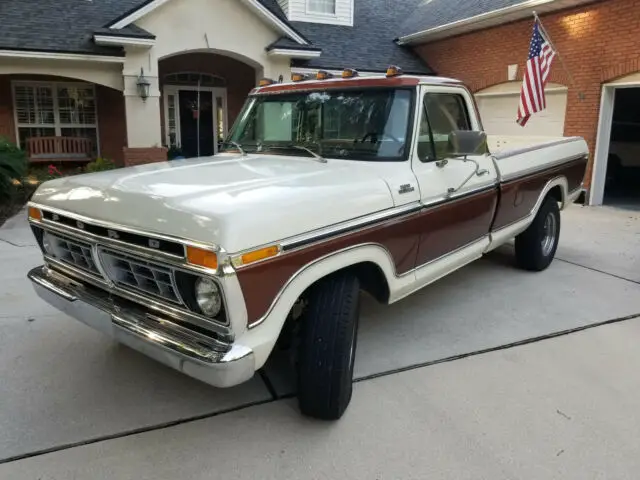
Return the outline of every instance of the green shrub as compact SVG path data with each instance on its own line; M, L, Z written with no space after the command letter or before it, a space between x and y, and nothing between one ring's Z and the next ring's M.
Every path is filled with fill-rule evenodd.
M27 169L27 154L14 144L0 136L0 200L5 201L10 198L15 192L15 188L14 181L21 181L25 174Z
M180 147L173 145L168 149L167 154L167 156L168 160L172 160L179 157L183 157L183 153Z
M114 169L117 167L113 161L103 158L99 157L95 161L88 163L85 169L87 173L91 173L105 171Z

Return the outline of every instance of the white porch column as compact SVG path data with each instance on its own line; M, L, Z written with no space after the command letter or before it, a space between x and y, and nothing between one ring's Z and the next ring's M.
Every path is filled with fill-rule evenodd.
M162 148L160 106L160 96L157 59L153 48L144 50L133 48L126 50L126 60L123 68L124 90L128 147L125 151L125 164L145 163L151 161L157 161L166 160L166 149ZM145 100L140 97L137 84L141 72L150 83L149 97Z

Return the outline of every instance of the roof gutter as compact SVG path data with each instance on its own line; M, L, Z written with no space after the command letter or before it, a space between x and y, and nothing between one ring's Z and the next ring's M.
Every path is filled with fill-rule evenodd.
M125 57L74 53L54 52L27 50L4 50L0 49L0 57L20 58L24 58L46 60L64 60L107 63L125 63Z
M267 56L279 56L292 58L299 59L309 59L316 58L320 56L322 52L321 50L300 49L280 48L274 48L267 51Z
M408 45L423 42L434 37L441 38L452 36L456 34L471 30L469 27L475 24L479 24L477 28L481 28L481 24L511 14L524 13L531 9L542 5L549 4L557 0L529 0L520 4L503 8L440 26L400 37L395 41L400 45Z
M155 39L147 38L126 37L114 35L94 34L94 40L96 44L104 46L140 47L144 47L149 48L155 45Z

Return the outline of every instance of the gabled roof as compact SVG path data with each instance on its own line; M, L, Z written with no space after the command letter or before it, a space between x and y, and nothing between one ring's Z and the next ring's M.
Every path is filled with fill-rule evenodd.
M417 6L414 11L403 20L395 33L401 43L410 44L431 41L480 29L486 28L529 17L531 18L534 10L541 14L596 1L597 0L423 0Z
M123 56L122 48L96 45L92 38L94 34L135 38L155 38L152 34L133 24L117 29L109 28L112 24L151 3L152 0L0 0L0 50L22 50L73 53L115 56ZM287 22L286 18L275 0L256 0L280 22Z
M340 69L347 67L368 71L384 71L390 63L400 65L407 73L428 74L434 73L411 50L397 45L394 40L397 36L397 28L419 5L422 0L399 0L389 9L389 0L355 0L354 27L288 21L277 0L235 0L241 1L252 7L272 23L290 28L293 36L284 35L267 47L268 51L279 50L292 50L322 52L320 56L307 60L294 60L294 66L313 68ZM94 39L94 34L107 37L121 37L153 41L154 35L128 21L136 12L143 13L155 5L159 5L163 0L0 0L0 21L2 25L0 36L0 50L28 50L42 52L57 52L115 56L124 56L123 49L118 46L97 45ZM121 28L109 28L119 23Z
M93 41L93 31L103 26L127 9L139 4L140 0L81 1L77 0L0 0L0 49L15 50L29 50L53 52L80 53L103 55L123 55L119 48L97 46Z
M365 71L383 72L390 64L401 66L406 73L433 74L433 72L411 49L397 45L394 40L397 36L398 27L416 8L422 0L396 0L390 9L388 0L355 0L354 27L336 25L300 22L291 22L314 46L322 49L322 55L309 61L294 60L293 64L298 67L334 69L353 68Z

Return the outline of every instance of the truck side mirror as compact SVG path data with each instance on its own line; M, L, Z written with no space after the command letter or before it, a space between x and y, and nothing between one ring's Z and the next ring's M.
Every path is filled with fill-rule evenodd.
M451 132L449 136L449 151L452 157L465 157L469 155L483 155L488 153L487 136L485 132L481 131L456 130Z

